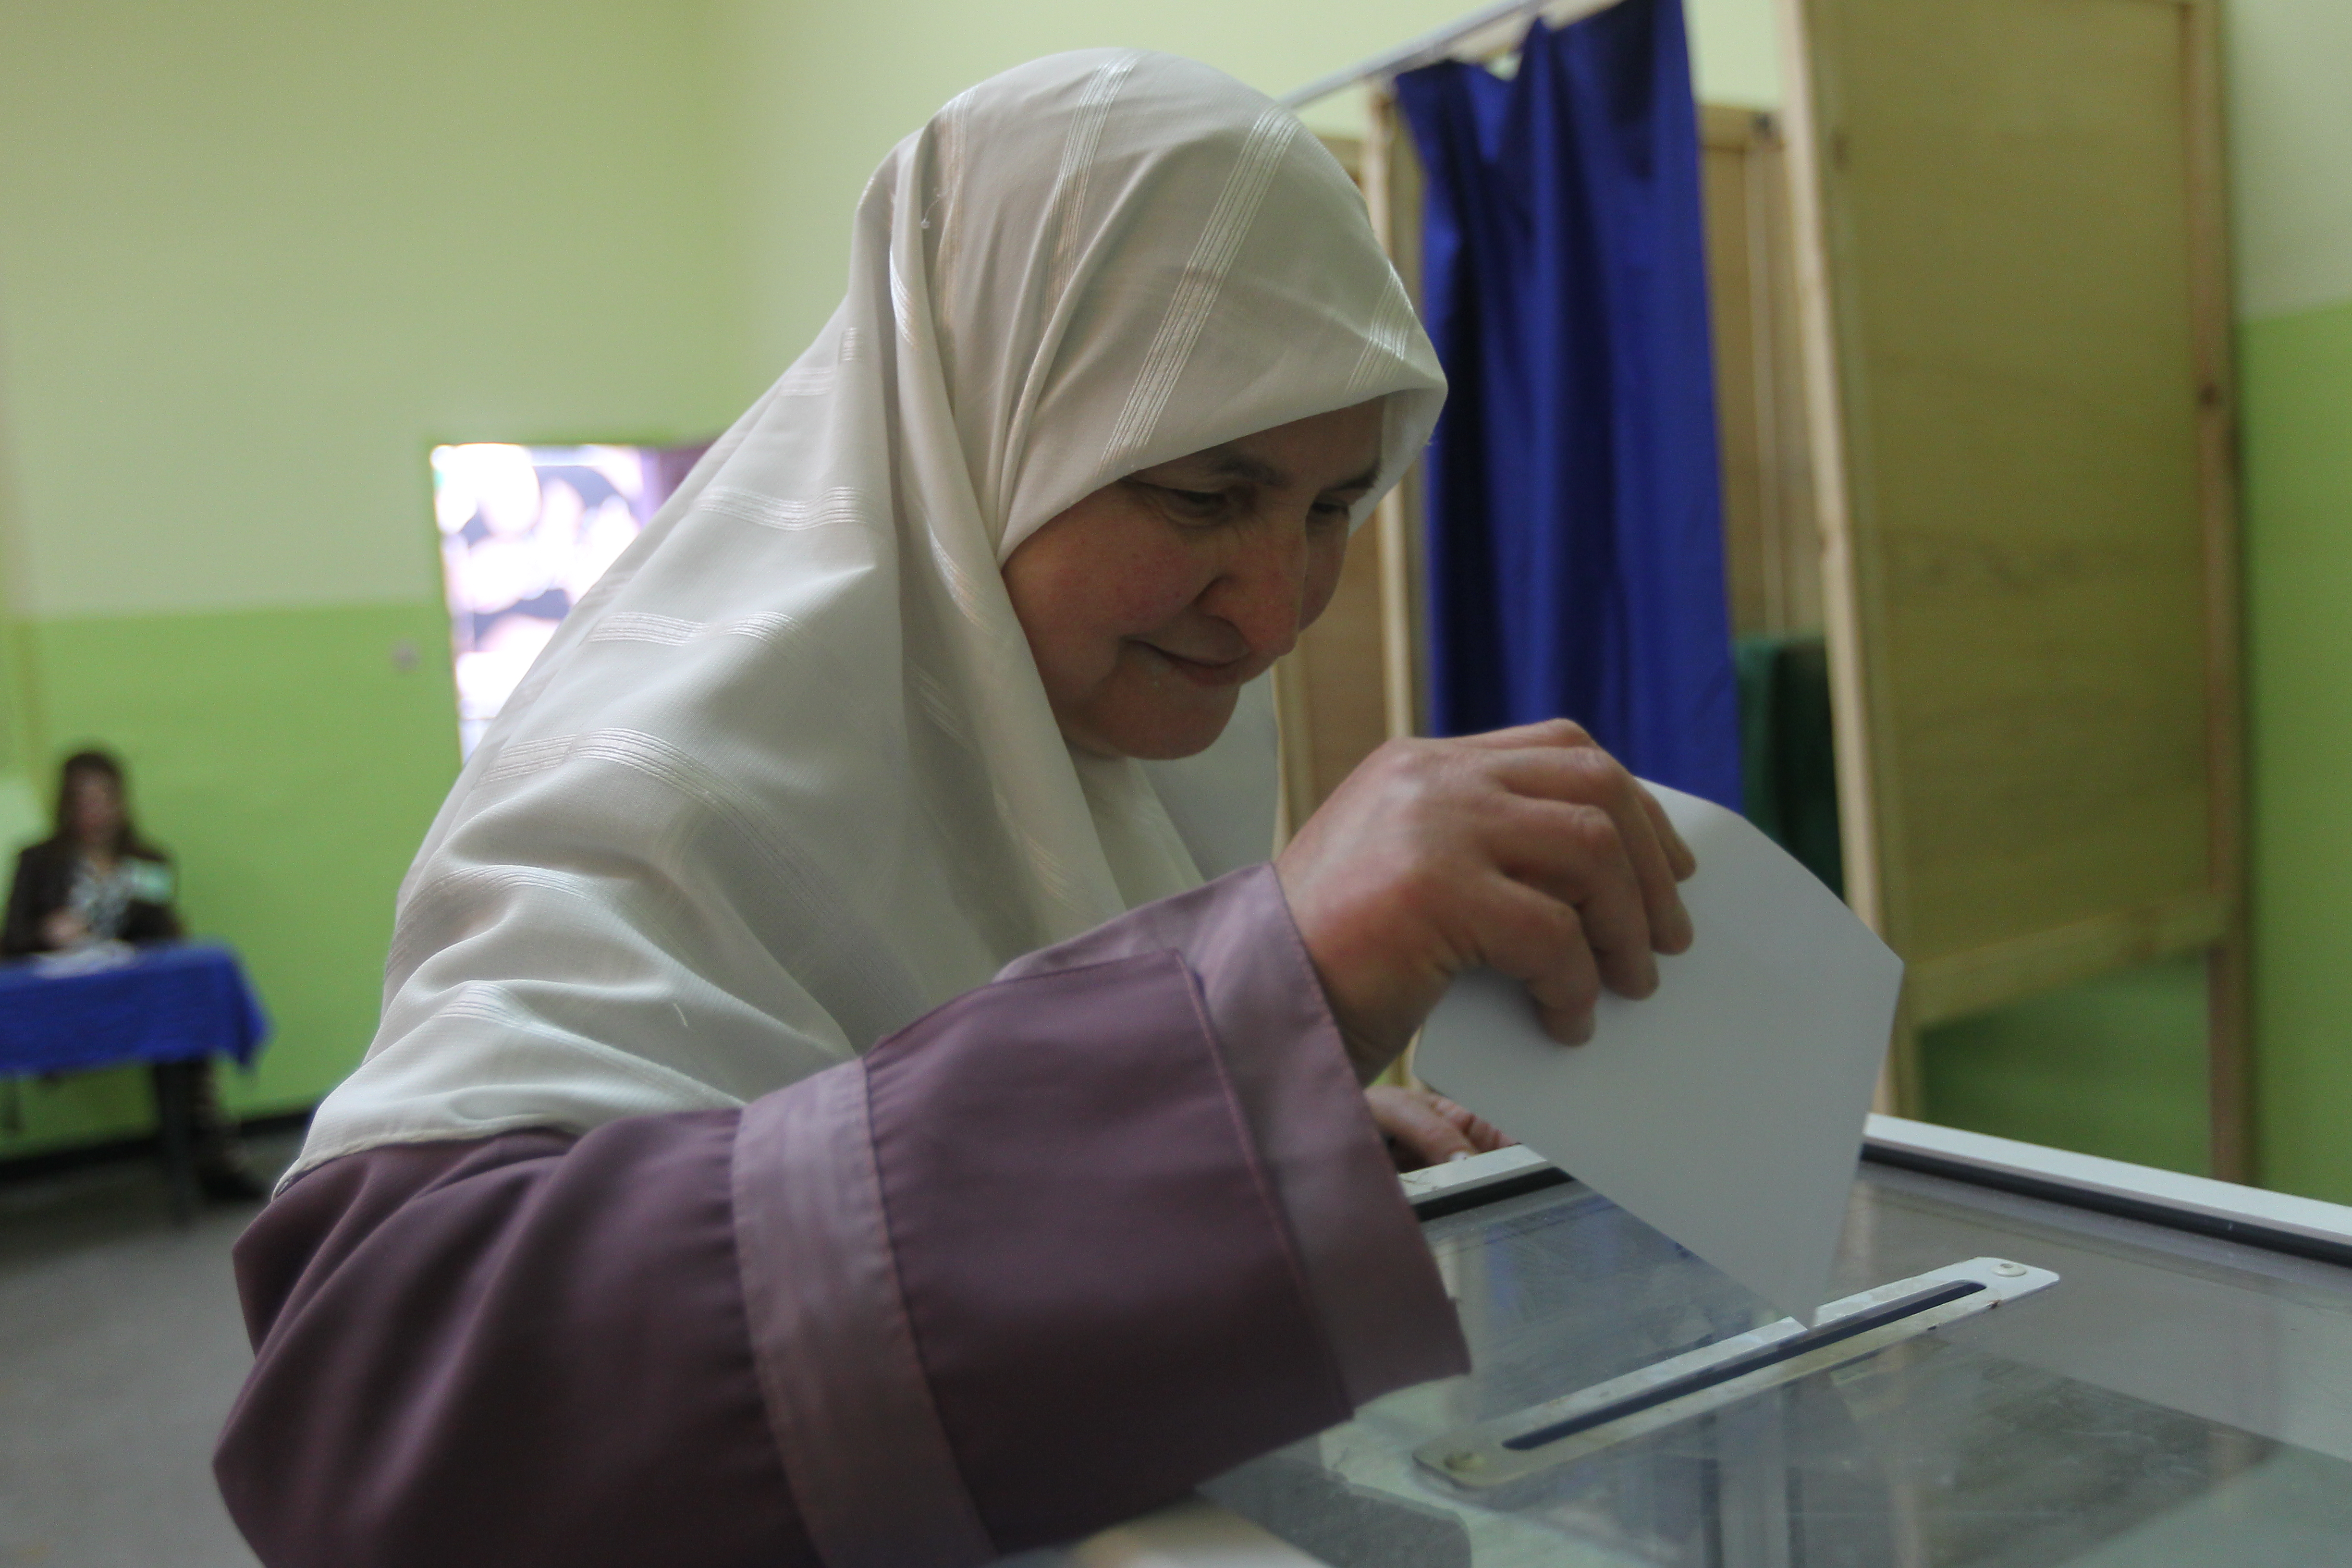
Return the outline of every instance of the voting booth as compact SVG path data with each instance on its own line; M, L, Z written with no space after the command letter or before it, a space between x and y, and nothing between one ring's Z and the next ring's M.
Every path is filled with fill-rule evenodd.
M2252 1179L2235 430L2218 0L1777 0L1789 95L1776 115L1703 105L1700 120L1728 594L1736 632L1804 639L1827 666L1842 891L1910 965L1880 1108L1924 1112L1923 1031L2160 962L2202 960L2209 1170ZM1277 675L1286 721L1286 807L1297 822L1381 738L1425 731L1429 657L1424 490L1416 476L1385 502L1330 609ZM1291 95L1299 103L1359 79L1373 85L1369 130L1340 152L1419 304L1429 180L1394 98L1397 75L1444 59L1497 58L1516 49L1532 15L1567 27L1611 9L1610 0L1501 5Z

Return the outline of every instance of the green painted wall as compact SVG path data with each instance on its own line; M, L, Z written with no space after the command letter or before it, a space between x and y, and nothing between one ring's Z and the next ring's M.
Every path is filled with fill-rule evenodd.
M308 1105L354 1066L374 1029L394 888L457 768L446 617L436 603L46 621L35 637L58 751L100 739L128 761L141 830L173 852L180 872L182 912L194 933L226 940L240 950L274 1026L274 1040L251 1076L224 1071L221 1081L231 1108L248 1114ZM143 1125L149 1109L142 1073L89 1074L26 1087L24 1133L0 1139L0 1155Z
M5 352L0 352L0 853L41 825L42 814L26 773L34 744L18 604L22 578L21 552L22 537L11 458L7 413Z
M2248 324L2240 339L2244 403L2252 698L2255 991L2262 1173L2267 1185L2352 1204L2352 300Z
M1927 1111L1939 1123L2191 1173L2208 1170L2203 961L2193 957L2112 975L1996 1012L1928 1030L1921 1042Z
M2338 0L2229 0L2229 36L2235 226L2240 282L2251 723L2256 1087L2262 1180L2283 1189L2352 1204L2352 7Z

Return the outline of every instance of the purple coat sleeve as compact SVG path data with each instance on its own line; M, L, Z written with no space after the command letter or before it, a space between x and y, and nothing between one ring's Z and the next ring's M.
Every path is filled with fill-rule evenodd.
M257 1358L215 1459L229 1510L270 1568L569 1564L962 1564L1082 1534L1165 1500L1247 1457L1329 1425L1377 1393L1466 1366L1457 1324L1370 1120L1272 872L1261 867L1143 910L1019 964L847 1064L733 1110L628 1119L574 1140L552 1131L378 1150L329 1163L289 1187L238 1244L237 1268Z

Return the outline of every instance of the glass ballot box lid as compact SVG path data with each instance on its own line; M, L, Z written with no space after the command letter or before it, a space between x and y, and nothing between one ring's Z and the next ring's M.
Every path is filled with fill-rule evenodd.
M1808 1331L1592 1191L1546 1167L1520 1167L1422 1201L1425 1230L1472 1347L1472 1373L1389 1395L1344 1426L1249 1464L1204 1488L1210 1498L1334 1568L1500 1568L1667 1564L1737 1568L2132 1568L2352 1564L2352 1232L2330 1238L2327 1224L2282 1226L2179 1199L2178 1188L2247 1191L2144 1173L2151 1190L2108 1173L2096 1191L1874 1142L1852 1190L1830 1310Z

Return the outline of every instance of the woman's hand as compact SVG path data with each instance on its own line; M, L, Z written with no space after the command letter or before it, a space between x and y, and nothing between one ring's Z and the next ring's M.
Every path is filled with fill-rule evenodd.
M1528 984L1547 1030L1566 1044L1585 1040L1601 985L1631 997L1646 996L1657 984L1654 952L1682 952L1691 942L1691 924L1675 887L1696 864L1654 797L1578 726L1559 721L1465 738L1389 742L1348 777L1276 860L1276 873L1358 1068L1367 1079L1396 1057L1460 970L1487 965Z
M1416 1170L1507 1146L1516 1142L1459 1104L1426 1089L1382 1086L1365 1090L1370 1114L1389 1144L1400 1170Z
M40 922L39 929L43 942L53 951L70 948L83 942L89 934L88 927L79 916L69 910L61 909L52 912Z

